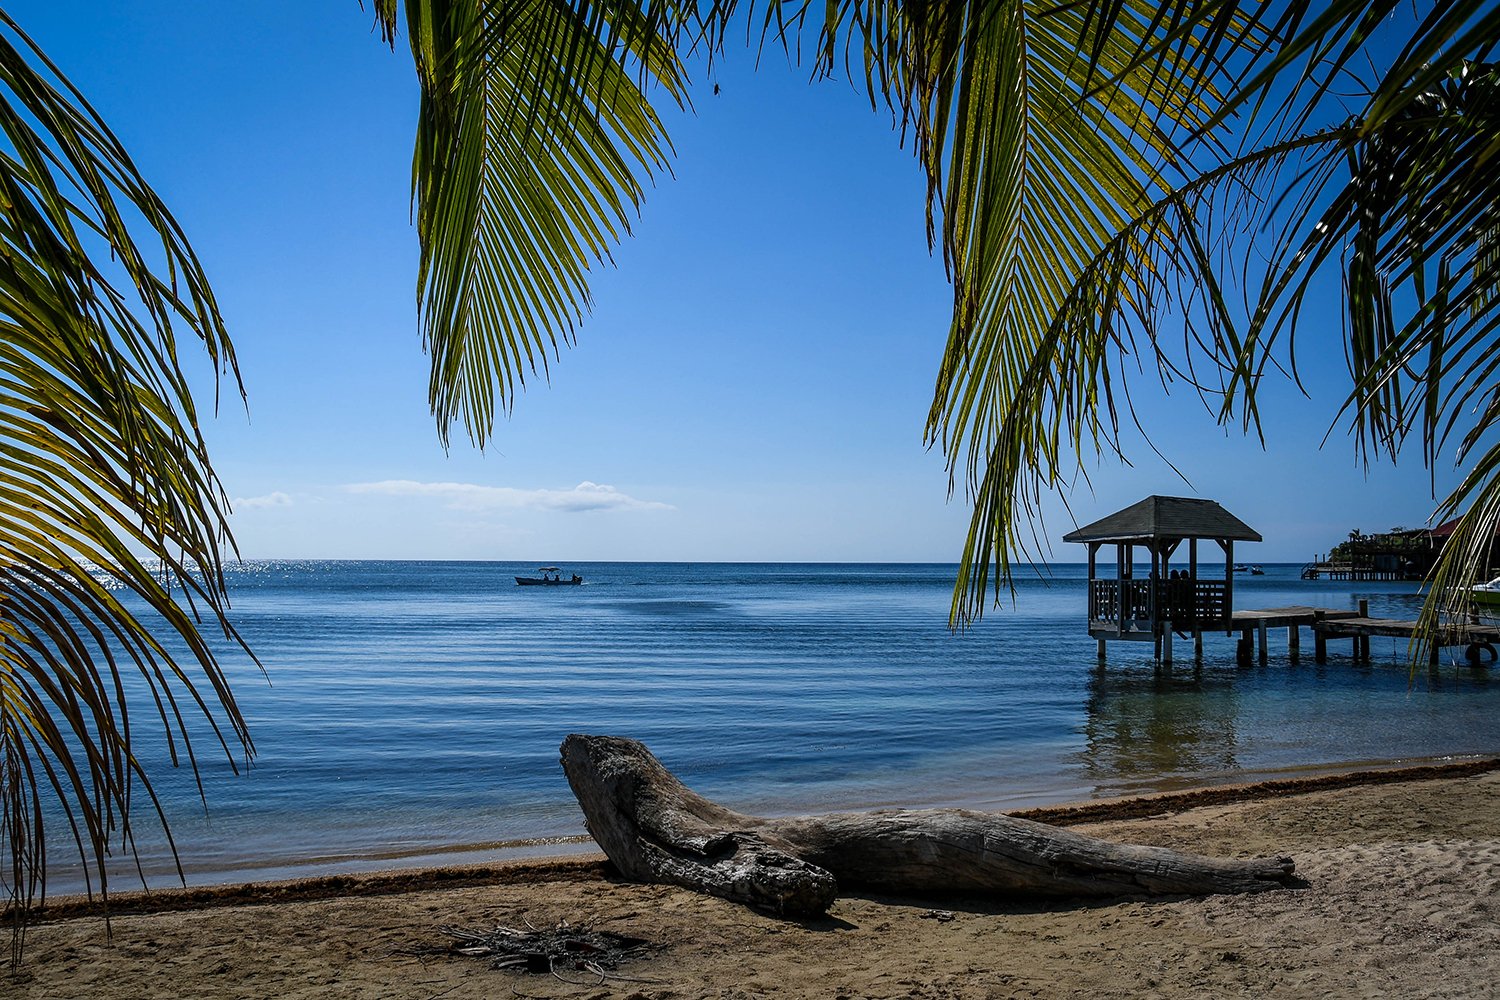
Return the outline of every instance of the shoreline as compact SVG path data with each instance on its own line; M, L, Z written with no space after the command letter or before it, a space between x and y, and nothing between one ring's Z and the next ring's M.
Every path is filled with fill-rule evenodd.
M606 879L613 869L597 849L574 854L548 855L470 864L428 866L157 889L111 892L107 901L79 893L51 897L28 917L34 924L93 916L164 913L229 906L262 905L387 895L471 887ZM1319 792L1383 785L1475 777L1500 770L1500 756L1488 756L1441 763L1365 767L1343 771L1100 800L1007 810L1008 815L1061 826L1101 824L1170 816L1205 807L1261 802ZM538 846L592 843L586 836L578 838L548 838L526 842Z
M92 911L68 918L57 908L28 926L22 966L5 979L6 996L21 1000L127 1000L169 994L181 1000L493 1000L497 996L582 1000L997 1000L1014 997L1187 1000L1208 996L1345 997L1406 996L1461 998L1489 995L1500 978L1500 955L1493 947L1495 914L1500 911L1500 760L1489 758L1444 766L1398 769L1209 790L1210 797L1156 796L1113 804L1134 817L1080 821L1079 830L1116 842L1170 847L1214 857L1292 857L1300 882L1243 895L1043 899L986 895L918 898L855 891L839 896L825 918L788 921L675 886L630 884L610 875L602 859L515 864L479 871L396 873L369 878L240 887L240 897L153 894L154 913L113 907L108 923ZM606 974L574 956L536 970L496 969L458 943L500 928L556 929L562 925L642 939L649 947L627 965Z
M1243 788L1276 788L1276 784L1341 780L1344 775L1466 766L1489 758L1488 752L1355 760L1200 774L1196 778L1140 779L1121 787L1097 786L1090 795L1087 789L1045 791L1036 787L1022 794L995 795L975 790L965 797L885 794L870 800L765 808L723 797L722 802L753 814L775 817L820 813L945 808L1004 813L1061 825L1115 815L1119 803L1138 800L1167 802L1180 795L1187 802L1203 802L1216 795L1228 803ZM143 859L150 888L144 889L128 854L114 858L111 868L111 899L194 890L230 889L245 884L280 884L334 878L367 878L387 873L491 868L508 864L584 857L596 851L591 837L583 832L465 842L444 843L379 851L328 851L315 855L283 857L249 854L217 862L186 856L181 860L187 884L180 883L169 855ZM86 895L76 856L53 868L51 900L75 900ZM576 803L569 797L567 807L576 813Z

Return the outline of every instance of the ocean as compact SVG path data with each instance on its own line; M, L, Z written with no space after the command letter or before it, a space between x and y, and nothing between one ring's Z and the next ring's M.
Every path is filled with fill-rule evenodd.
M1436 673L1407 673L1404 641L1375 639L1371 666L1351 664L1346 642L1331 643L1328 665L1313 666L1308 635L1301 666L1289 665L1281 632L1273 632L1269 666L1236 667L1233 638L1209 635L1201 669L1181 657L1168 673L1154 670L1149 644L1112 643L1102 672L1085 627L1085 567L1071 564L1018 578L1015 595L964 632L948 629L953 565L582 563L565 566L585 579L582 587L517 587L512 577L534 573L534 563L266 561L229 568L232 618L265 667L227 649L225 664L259 752L236 773L202 726L194 726L204 798L187 767L172 768L147 706L136 705L139 753L162 801L190 885L477 861L586 850L582 819L558 763L558 744L571 731L640 738L693 789L743 811L773 814L898 806L1002 809L1365 766L1491 754L1500 748L1500 688L1489 672L1446 661ZM1301 581L1296 565L1274 565L1261 577L1236 576L1237 609L1305 604L1350 609L1366 598L1374 615L1413 618L1421 600L1414 584ZM178 884L170 853L147 804L135 818L141 867L152 888ZM84 881L62 823L53 823L49 892L79 891ZM123 853L112 888L140 886L133 862Z

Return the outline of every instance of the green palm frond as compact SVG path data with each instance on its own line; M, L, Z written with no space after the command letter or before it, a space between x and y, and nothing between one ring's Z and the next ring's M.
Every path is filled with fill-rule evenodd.
M1143 66L1170 73L1189 63L1206 75L1224 74L1224 95L1211 120L1216 123L1273 101L1293 132L1301 131L1329 98L1346 94L1376 60L1385 68L1361 120L1368 133L1377 131L1428 88L1453 74L1465 61L1490 59L1500 35L1500 10L1489 0L1447 0L1416 3L1398 0L1159 0L1145 34L1137 32L1128 0L1059 0L1055 9L1076 12L1084 23L1078 45L1089 55L1091 86L1101 90L1116 85L1121 72L1107 64L1103 54L1109 46L1130 45L1123 65L1132 71ZM1406 26L1398 47L1391 53L1372 54L1369 42L1393 22Z
M1321 239L1308 255L1331 255L1335 239L1351 248L1344 253L1350 367L1354 385L1344 409L1363 448L1394 460L1414 434L1429 469L1446 457L1468 471L1461 484L1440 503L1435 519L1461 518L1438 563L1422 620L1433 623L1445 615L1468 616L1467 585L1486 570L1500 511L1500 483L1493 437L1500 426L1500 336L1500 265L1496 252L1500 231L1500 65L1469 62L1436 84L1429 84L1380 130L1369 133L1355 152L1351 179L1319 222ZM1420 639L1413 644L1413 663L1427 660L1428 646Z
M228 637L222 571L227 505L198 430L198 413L178 361L179 335L189 335L238 383L234 355L204 273L180 229L98 116L7 16L0 12L0 408L0 851L6 866L0 881L10 905L23 913L45 889L47 821L65 821L93 874L90 887L108 893L105 859L116 843L129 848L136 791L154 800L142 763L134 754L126 675L138 674L174 757L195 763L187 715L206 716L222 749L250 748L249 737L202 625L204 616ZM161 636L172 636L186 652L169 649Z
M965 486L976 504L975 523L1002 524L1001 537L1016 541L1020 522L995 506L994 472L987 467L1035 354L1080 274L1111 240L1171 188L1180 156L1179 137L1205 130L1216 107L1215 73L1185 60L1166 67L1130 62L1141 40L1153 31L1154 4L1126 3L1115 14L1117 24L1130 26L1104 44L1091 66L1078 42L1089 31L1081 13L1048 4L1017 2L957 8L958 24L924 24L932 40L889 44L888 68L871 74L875 80L898 80L905 91L900 103L917 122L917 153L926 170L942 224L941 240L954 285L954 314L928 425L928 439L944 446L956 486L962 464ZM997 559L997 583L1008 576L1008 546L986 548L965 561L959 590L984 593L988 557ZM1031 461L1050 463L1063 442L1049 434L1032 440ZM1095 65L1115 75L1113 87L1090 89ZM901 60L901 54L913 48L925 56Z
M1419 429L1429 465L1452 435L1460 413L1493 388L1500 344L1492 338L1500 280L1494 250L1500 231L1500 66L1469 63L1440 85L1428 89L1381 129L1367 134L1355 150L1350 179L1320 220L1302 255L1314 267L1331 258L1342 246L1349 308L1349 348L1354 390L1346 406L1369 449L1394 457L1412 430ZM1403 292L1410 294L1409 319L1398 327L1394 299ZM1467 451L1474 441L1465 439L1460 450Z
M1428 466L1453 442L1459 464L1492 441L1500 404L1493 378L1500 369L1500 284L1495 156L1500 150L1500 94L1493 66L1470 63L1403 103L1404 110L1374 130L1366 119L1264 145L1199 172L1121 228L1074 277L1064 299L1041 310L1040 337L1009 336L1007 361L982 366L997 398L996 433L988 442L969 436L970 469L981 469L953 616L960 622L982 613L991 561L996 589L1007 577L1011 552L1027 550L1040 496L1085 475L1083 457L1119 447L1120 403L1130 397L1124 379L1130 364L1155 366L1164 384L1184 383L1204 397L1220 420L1258 430L1257 390L1286 339L1285 362L1296 366L1295 333L1318 275L1336 268L1345 275L1344 302L1352 392L1343 407L1362 450L1394 459L1410 434L1417 434ZM1488 553L1490 517L1500 489L1486 471L1495 458L1487 453L1435 516L1471 515L1448 546L1425 615L1433 621L1453 605ZM1256 243L1272 248L1259 275L1229 264L1226 249Z
M1423 605L1409 652L1413 670L1430 658L1431 640L1427 636L1435 625L1445 621L1469 622L1475 620L1477 610L1469 589L1470 584L1492 570L1488 562L1500 523L1500 445L1490 445L1472 464L1461 483L1440 504L1434 519L1458 520L1431 575L1429 594ZM1489 429L1496 427L1495 414L1492 410L1486 416Z
M1237 233L1224 223L1239 197L1289 172L1309 179L1324 175L1359 138L1358 128L1347 126L1294 138L1229 159L1160 197L1124 226L1077 272L1064 296L1051 309L1026 352L1017 347L1013 364L989 377L1001 400L984 454L970 453L970 465L983 471L973 491L974 507L954 602L953 620L960 623L981 616L991 585L996 598L1008 580L1010 554L1044 548L1033 534L1042 497L1087 476L1087 459L1105 453L1121 456L1122 409L1128 408L1130 368L1154 371L1161 385L1180 385L1198 394L1222 422L1241 414L1248 428L1256 425L1254 391L1266 362L1269 338L1258 344L1246 330L1251 325L1231 305L1223 251ZM1239 225L1254 231L1262 220L1253 214Z
M645 180L665 166L669 149L660 119L645 97L645 87L655 86L679 103L683 97L682 67L668 37L676 23L660 10L626 3L576 4L553 0L407 0L406 23L423 93L413 170L420 255L419 296L426 348L432 353L431 403L444 441L455 421L481 446L491 431L498 402L507 407L528 374L544 373L560 341L568 340L589 304L589 267L608 258L639 205Z
M1346 419L1358 451L1367 461L1382 457L1394 462L1413 438L1427 469L1449 460L1466 473L1459 486L1437 505L1434 520L1461 519L1436 568L1421 619L1429 625L1455 614L1466 621L1470 606L1466 587L1487 567L1500 497L1492 440L1500 422L1500 391L1494 387L1500 363L1500 268L1495 251L1500 238L1500 177L1495 170L1500 152L1500 70L1492 63L1461 61L1437 83L1425 68L1407 82L1403 98L1394 106L1384 96L1394 88L1386 79L1370 98L1371 113L1320 135L1335 141L1317 166L1297 176L1300 193L1269 244L1273 249L1242 339L1217 339L1231 391L1224 397L1224 418L1238 405L1249 422L1255 418L1255 391L1281 333L1293 338L1300 318L1315 313L1316 277L1334 270L1343 275L1344 336L1352 389L1335 419ZM1431 642L1419 632L1411 650L1413 665L1427 661ZM1375 109L1383 103L1400 109L1390 115ZM1286 352L1295 365L1295 345Z

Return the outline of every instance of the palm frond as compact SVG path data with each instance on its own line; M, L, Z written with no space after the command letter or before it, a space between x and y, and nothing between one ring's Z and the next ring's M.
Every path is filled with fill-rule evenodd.
M1429 624L1468 609L1466 588L1489 558L1490 536L1483 535L1496 487L1488 478L1493 456L1485 451L1500 423L1495 377L1500 370L1500 273L1494 252L1500 229L1500 182L1494 169L1500 149L1500 72L1494 64L1466 62L1434 85L1425 71L1412 80L1399 111L1374 126L1368 117L1350 123L1356 134L1344 151L1344 178L1329 170L1308 185L1271 257L1247 338L1230 363L1252 402L1254 381L1280 330L1294 335L1299 317L1309 311L1316 276L1336 268L1343 276L1344 338L1352 388L1334 421L1345 420L1363 460L1397 460L1413 437L1419 444L1420 460L1430 471L1446 460L1462 470L1480 452L1481 457L1432 515L1439 521L1462 517L1460 528L1445 545L1421 619ZM1412 647L1414 666L1427 660L1429 639L1419 638Z
M1440 504L1433 518L1443 520L1458 520L1429 576L1429 593L1423 605L1409 650L1412 669L1429 660L1437 627L1445 623L1474 621L1478 610L1471 597L1470 584L1490 570L1488 563L1496 534L1500 529L1500 444L1485 450L1472 465L1462 481Z
M1132 0L1115 11L1116 23L1130 26L1100 48L1093 62L1116 75L1114 87L1091 90L1093 67L1077 46L1087 27L1080 12L1038 3L980 3L948 7L903 4L862 13L849 23L879 29L865 50L873 53L867 78L874 89L897 88L896 104L915 131L917 153L928 175L933 216L941 219L941 240L954 285L954 315L928 422L928 440L944 446L955 488L961 462L966 490L976 503L976 522L1008 523L1001 536L1014 538L1016 522L993 506L996 469L987 467L1028 368L1079 275L1112 239L1168 190L1181 153L1177 137L1204 130L1216 107L1215 72L1187 60L1170 66L1128 65L1139 39L1155 31L1156 5ZM1060 442L1049 435L1034 439L1036 461L1046 464ZM1008 578L1007 549L985 549L997 559L998 580ZM965 573L976 572L981 593L986 570L966 559ZM983 531L970 535L970 546L984 544ZM974 589L967 575L959 590Z
M1235 276L1225 276L1222 247L1235 244L1228 220L1241 197L1289 170L1315 178L1327 164L1338 163L1360 135L1353 125L1297 137L1237 156L1160 197L1121 228L1072 278L1070 287L1035 330L1034 339L1014 347L1011 363L988 376L999 400L992 437L970 444L970 467L983 470L972 492L974 506L954 598L952 620L958 625L980 616L991 593L997 600L1008 583L1012 553L1041 553L1036 535L1042 497L1087 477L1087 459L1108 453L1123 458L1120 430L1130 399L1130 368L1154 371L1162 385L1180 385L1198 394L1221 422L1240 414L1254 427L1254 393L1269 341L1255 343L1228 290ZM1260 216L1253 211L1239 222L1241 229L1259 229Z
M1126 0L1062 0L1055 9L1074 12L1080 17L1079 48L1088 53L1090 85L1100 91L1117 85L1123 71L1180 72L1185 63L1223 81L1223 99L1209 120L1214 125L1273 101L1291 133L1302 132L1330 98L1342 97L1360 80L1374 87L1374 96L1360 116L1368 132L1378 131L1426 89L1450 76L1467 61L1490 59L1500 33L1500 11L1488 0L1449 0L1414 4L1407 0L1291 0L1160 0L1144 34L1140 32ZM1373 56L1369 44L1385 30L1401 30L1399 46L1394 55ZM1120 68L1110 66L1103 57L1107 46L1127 45ZM1384 68L1376 81L1364 80L1377 57Z
M528 375L546 374L550 359L589 306L588 270L609 258L612 246L626 232L643 193L643 179L665 167L669 149L661 121L643 93L652 84L680 103L684 85L681 65L665 34L675 22L655 9L614 2L573 4L557 0L407 0L406 24L423 91L413 171L420 254L419 297L426 348L432 353L431 402L443 440L456 421L482 446L492 429L497 407L506 408Z
M0 13L0 333L0 843L6 866L0 882L11 908L23 914L45 890L47 820L65 820L93 874L90 886L108 895L107 857L117 844L129 847L136 789L155 799L134 748L126 676L138 674L171 743L171 754L196 766L186 712L207 717L222 749L250 748L249 736L203 627L204 616L228 637L221 559L232 544L225 520L227 501L208 461L195 404L178 361L179 335L187 332L239 386L234 354L205 276L181 230L99 117L8 17ZM161 635L173 635L186 653L169 649Z
M1298 262L1316 268L1342 247L1348 299L1350 359L1354 388L1345 406L1368 449L1394 458L1411 432L1420 428L1424 460L1430 465L1449 438L1456 416L1481 393L1491 390L1500 346L1492 337L1500 279L1493 252L1500 225L1500 177L1495 170L1500 149L1500 66L1469 63L1440 85L1430 88L1378 131L1368 132L1355 151L1351 178L1320 219ZM1395 298L1409 296L1408 320L1397 327ZM1293 304L1306 289L1298 285Z
M1238 419L1251 431L1259 429L1257 388L1281 355L1295 374L1295 334L1317 276L1335 267L1342 270L1351 392L1342 409L1363 454L1395 459L1410 435L1418 434L1427 467L1454 440L1457 463L1492 441L1500 404L1493 377L1500 370L1497 197L1494 157L1500 150L1500 89L1493 66L1467 62L1444 81L1413 96L1378 129L1365 119L1258 147L1199 173L1136 217L1074 274L1064 299L1038 309L1040 335L1003 333L1006 358L978 364L997 402L992 438L967 438L975 507L954 606L956 623L981 613L991 561L996 589L1008 578L1010 553L1026 548L1041 495L1083 475L1086 454L1119 449L1119 400L1129 400L1124 374L1132 358L1156 368L1164 385L1181 380L1205 397L1222 422ZM1440 615L1489 549L1480 509L1474 532L1460 531L1450 544L1426 616ZM1259 275L1229 265L1224 250L1253 244L1271 247ZM1487 503L1489 480L1469 477L1439 511L1456 517L1460 500ZM1175 348L1163 319L1170 313L1183 332Z

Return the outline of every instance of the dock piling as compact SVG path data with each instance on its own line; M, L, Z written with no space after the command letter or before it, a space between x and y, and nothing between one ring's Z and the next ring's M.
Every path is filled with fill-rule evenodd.
M1236 639L1236 666L1249 667L1257 658L1260 666L1268 666L1269 630L1286 628L1288 659L1293 665L1300 663L1300 628L1307 625L1312 631L1315 663L1326 665L1328 640L1350 639L1353 663L1372 663L1372 638L1379 636L1410 640L1424 630L1420 622L1368 617L1368 601L1358 601L1358 610L1296 606L1234 612L1225 634ZM1500 626L1487 624L1461 626L1450 623L1439 626L1431 637L1428 661L1435 669L1443 647L1468 646L1468 659L1475 668L1497 663L1495 648L1500 646ZM1154 641L1155 665L1160 673L1170 669L1176 654L1174 629L1165 621L1158 631L1137 630L1129 637ZM1192 633L1194 663L1202 664L1204 641L1202 630L1195 628ZM1105 663L1106 639L1096 632L1096 658L1101 670Z
M1370 663L1370 639L1368 635L1358 635L1355 640L1355 662ZM1358 616L1362 619L1368 619L1368 599L1360 599L1358 603Z

